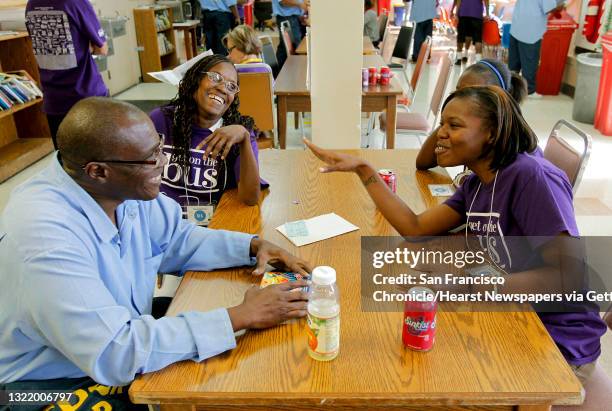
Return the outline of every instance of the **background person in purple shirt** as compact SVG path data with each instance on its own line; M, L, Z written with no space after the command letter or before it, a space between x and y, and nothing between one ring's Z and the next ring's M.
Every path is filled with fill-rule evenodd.
M502 292L511 292L528 282L531 292L548 293L547 273L535 270L519 272L528 268L516 255L512 266L513 249L503 241L509 236L540 236L557 237L578 235L572 204L572 189L566 175L542 157L527 155L536 148L536 137L523 118L516 102L500 86L466 87L451 94L443 104L442 119L435 151L438 164L445 166L466 165L474 174L466 178L461 188L446 202L417 215L396 195L390 191L373 167L361 158L322 149L305 141L314 154L328 164L321 172L344 171L354 172L359 176L378 209L402 236L418 236L441 235L466 222L466 232L486 241L492 262L508 273ZM585 381L592 366L600 354L600 338L607 328L597 311L575 309L576 312L552 313L540 313L540 317L558 347L578 377ZM531 254L538 254L544 264L554 266L559 256L553 240L548 242L532 243ZM547 289L537 288L540 283Z
M467 62L467 55L472 42L474 43L476 51L476 60L480 60L482 53L482 39L483 17L483 5L488 19L489 17L489 0L455 0L452 10L456 9L456 13L458 17L457 34L457 57L456 64L461 64L461 62ZM465 42L465 52L462 50Z
M188 70L180 84L177 96L167 106L152 110L150 116L158 132L165 136L164 152L168 160L162 175L161 191L181 204L186 217L196 223L206 224L225 190L237 187L240 199L247 205L258 204L260 189L268 186L260 181L257 156L258 151L255 139L255 127L253 118L239 114L238 81L236 69L225 56L211 55L202 59Z
M108 92L91 54L106 55L108 51L105 34L101 27L91 3L87 0L29 0L26 7L26 25L31 38L35 56L39 67L42 86L44 94L43 109L47 115L54 147L57 148L56 135L59 125L72 106L81 99L93 96L108 96Z

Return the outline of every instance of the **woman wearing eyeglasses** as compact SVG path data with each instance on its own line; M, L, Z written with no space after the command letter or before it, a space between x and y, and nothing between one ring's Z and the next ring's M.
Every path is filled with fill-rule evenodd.
M203 58L188 70L180 84L177 96L166 105L151 111L150 116L158 132L165 135L164 153L168 160L162 175L161 191L181 204L185 217L201 225L207 225L225 189L237 188L240 200L249 206L258 203L260 190L268 185L260 181L257 156L258 152L254 130L255 126L252 118L240 115L238 93L239 89L237 72L230 60L220 55L211 55Z

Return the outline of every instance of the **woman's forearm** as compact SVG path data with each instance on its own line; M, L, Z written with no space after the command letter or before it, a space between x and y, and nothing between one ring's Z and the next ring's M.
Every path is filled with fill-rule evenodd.
M240 146L240 178L238 184L239 197L242 202L248 205L254 205L258 203L260 195L260 181L258 165L251 145L250 138L248 136Z

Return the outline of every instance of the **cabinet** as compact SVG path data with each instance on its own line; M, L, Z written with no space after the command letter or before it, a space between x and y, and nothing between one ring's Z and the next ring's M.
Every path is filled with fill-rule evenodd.
M154 72L171 69L178 65L175 36L172 25L173 17L171 8L160 6L152 6L150 7L140 7L134 9L134 17L137 40L142 77L144 82L157 82L157 80L147 74L149 72Z
M8 110L0 111L0 182L4 181L53 151L53 147L46 116L42 110L42 97L22 104L17 104ZM0 72L25 71L40 86L40 78L37 63L34 56L30 37L26 32L0 36Z

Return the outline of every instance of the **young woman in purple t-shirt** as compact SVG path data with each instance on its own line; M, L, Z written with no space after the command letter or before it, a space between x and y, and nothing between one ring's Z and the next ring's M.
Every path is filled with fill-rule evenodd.
M213 55L203 58L187 71L179 86L178 94L168 105L151 111L150 116L158 132L165 135L164 152L169 160L162 175L161 191L181 204L186 217L197 223L207 224L224 190L237 187L240 200L249 206L258 203L261 188L268 185L260 182L258 166L258 151L255 136L255 125L252 117L240 115L238 94L239 89L237 72L233 64L225 56Z
M452 93L444 103L435 149L438 164L445 167L465 165L473 172L450 199L419 214L414 213L400 198L389 190L374 167L361 158L322 149L305 140L306 145L322 160L328 164L321 172L345 171L354 172L359 176L378 209L402 236L419 236L442 235L462 224L466 224L465 233L476 240L498 269L512 274L508 276L502 292L515 293L525 289L526 283L530 292L548 293L553 285L547 269L537 270L525 256L539 255L540 263L554 267L560 258L556 243L564 238L578 236L572 202L572 188L565 173L542 157L529 155L535 148L538 140L521 115L518 105L510 95L498 86L465 87ZM586 310L581 307L572 312L556 313L540 313L541 319L562 353L580 378L585 376L600 353L600 337L607 329L595 309ZM527 239L530 250L517 250L512 240ZM576 277L581 272L571 272Z

